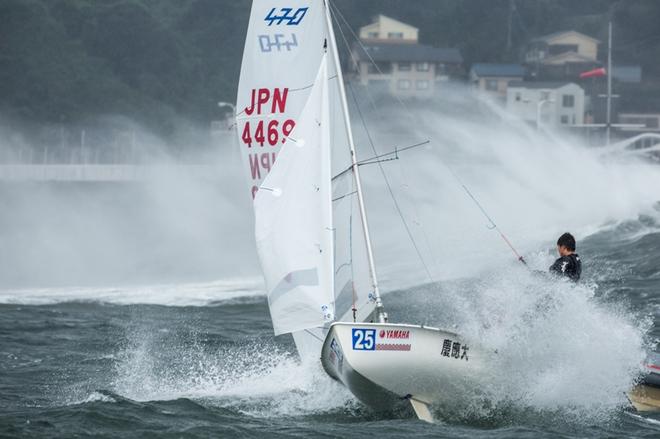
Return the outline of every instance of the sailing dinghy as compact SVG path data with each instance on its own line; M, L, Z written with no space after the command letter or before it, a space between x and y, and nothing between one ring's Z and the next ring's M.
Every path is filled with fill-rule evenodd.
M256 243L268 293L268 301L275 335L291 333L303 362L320 360L328 375L344 384L360 401L377 410L390 410L401 404L410 404L419 418L432 421L429 405L443 400L453 386L476 373L480 358L478 352L469 348L457 333L424 326L389 322L380 294L369 232L357 157L352 134L342 74L332 23L330 6L327 0L254 0L244 49L236 109L236 127L254 206Z

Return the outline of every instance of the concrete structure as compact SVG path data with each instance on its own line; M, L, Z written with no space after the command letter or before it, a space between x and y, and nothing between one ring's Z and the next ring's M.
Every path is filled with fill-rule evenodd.
M12 165L0 165L0 181L25 182L105 182L109 183L118 182L145 181L161 179L184 178L218 179L222 174L218 165L96 165L78 164L46 165L28 165L14 164Z
M619 124L639 124L644 126L641 127L620 128L624 131L632 131L641 133L652 132L660 132L660 113L619 113L618 118Z
M360 28L361 43L354 46L351 66L356 82L400 97L431 97L442 84L451 78L461 74L463 59L458 49L441 49L418 43L418 28L381 15L371 24Z
M537 126L544 125L567 126L584 124L585 100L584 90L575 83L567 82L530 82L518 81L509 83L506 102L508 111Z
M498 98L505 99L507 94L508 84L513 81L520 81L524 79L526 72L524 67L518 64L504 64L478 63L473 65L470 71L469 76L470 81L474 86L478 90L489 93Z

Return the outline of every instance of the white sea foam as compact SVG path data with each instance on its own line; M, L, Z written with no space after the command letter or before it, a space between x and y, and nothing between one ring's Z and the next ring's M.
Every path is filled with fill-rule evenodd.
M449 164L534 267L545 270L551 257L547 251L559 233L570 229L579 239L650 210L659 199L660 167L640 161L603 157L599 151L583 147L573 138L542 135L501 113L496 117L481 117L464 101L456 102L455 111L423 111L410 118L396 114L386 118L388 125L372 126L371 133L383 153L395 145L406 145L431 137L434 149L411 151L399 161L385 164L393 190L435 280L472 279L453 289L416 298L417 304L432 313L430 323L454 326L475 345L479 344L490 354L488 366L462 394L462 406L466 413L488 416L510 407L589 419L606 416L625 402L624 392L630 387L644 355L644 336L649 324L620 306L600 302L590 285L573 286L539 279L519 267L497 233L485 227L486 222L443 163ZM260 416L301 415L352 406L354 399L316 366L301 365L289 354L268 343L212 349L199 342L185 342L164 346L158 335L146 330L129 337L132 342L119 353L112 390L122 396L139 401L194 398L232 407ZM0 291L0 303L41 304L77 300L178 305L200 305L262 292L261 284L229 283L125 289L65 289ZM425 277L375 166L363 168L378 268L388 288L423 282ZM224 256L240 257L241 247ZM232 223L226 222L223 229L231 230Z
M428 148L420 148L401 153L400 160L382 163L410 230L434 278L440 280L475 276L515 257L496 231L488 229L487 221L446 166L450 166L522 254L527 255L552 246L563 231L572 231L580 243L585 237L619 222L636 218L643 213L657 214L653 207L660 199L660 168L657 164L626 156L604 157L600 148L585 146L581 140L566 134L540 133L495 107L464 96L453 97L448 91L443 103L433 107L412 107L412 115L405 114L398 106L390 110L383 107L380 120L374 112L369 131L380 152L428 139L432 142ZM363 173L367 188L366 196L379 271L385 285L395 288L428 280L384 185L377 166L365 166ZM361 146L370 144L359 128L355 131ZM371 153L362 149L362 155L368 157Z
M100 288L87 288L83 287L0 290L0 303L7 304L42 305L69 302L97 302L123 305L138 304L144 304L174 306L205 306L214 303L248 297L255 297L265 295L261 278L244 278L223 280L205 283L151 285L130 287Z
M646 333L652 323L634 314L621 305L596 298L591 284L577 285L533 273L523 267L512 266L509 270L484 274L477 278L453 284L440 290L429 288L408 298L418 309L419 318L440 326L450 327L466 338L473 349L474 360L481 362L481 371L470 379L450 404L442 404L441 411L464 417L487 417L513 411L558 414L564 420L591 422L610 419L616 411L627 404L626 394L640 373L647 346Z
M65 399L64 404L68 406L85 404L97 402L112 403L118 402L111 396L105 393L97 391L93 391L85 396L74 398Z
M213 351L206 350L198 342L184 343L168 349L169 355L163 356L161 344L153 336L136 334L136 341L121 354L113 384L113 391L127 398L140 401L165 400L188 398L199 400L211 405L233 407L245 413L260 417L279 416L296 416L352 407L354 400L347 390L329 378L321 369L320 364L301 364L295 356L269 343L256 343Z

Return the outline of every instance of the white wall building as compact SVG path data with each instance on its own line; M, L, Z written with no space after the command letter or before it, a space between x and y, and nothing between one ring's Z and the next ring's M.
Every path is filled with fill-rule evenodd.
M536 82L514 81L509 84L507 92L507 109L511 112L524 120L534 124L561 126L582 125L584 121L585 103L585 92L579 85L569 82Z
M418 29L410 25L379 14L374 22L361 28L360 33L361 44L356 44L353 48L351 71L359 84L394 95L402 97L430 98L451 79L463 72L463 60L459 50L454 48L438 48L418 43Z

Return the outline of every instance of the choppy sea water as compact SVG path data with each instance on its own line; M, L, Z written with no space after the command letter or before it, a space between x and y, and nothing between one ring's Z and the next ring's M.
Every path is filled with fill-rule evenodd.
M393 321L413 321L455 328L502 352L502 359L487 376L478 377L454 407L436 407L437 424L428 424L406 417L372 413L325 375L319 365L304 367L298 362L290 336L273 337L265 298L253 280L116 289L76 289L2 290L0 301L0 437L338 437L650 437L660 437L660 416L635 414L629 411L624 393L637 377L643 354L660 334L660 222L650 215L639 218L610 225L584 239L580 249L584 259L585 280L577 287L530 274L514 264L471 278L392 291L384 297ZM543 267L552 257L548 250L530 256L532 266ZM148 292L161 291L160 299Z
M519 121L481 115L473 102L448 102L444 113L428 108L416 117L412 136L406 118L388 117L372 132L381 152L431 137L432 145L386 166L392 190L436 282L426 279L376 166L364 168L366 199L385 304L392 322L420 323L459 331L468 340L498 353L489 369L465 382L463 391L450 404L433 408L438 422L429 425L402 414L384 415L370 412L323 372L319 364L300 365L290 336L273 337L252 237L251 209L238 162L218 166L219 180L203 181L175 173L155 181L121 184L0 184L0 437L497 437L660 437L660 416L630 413L625 393L638 379L645 354L660 336L660 169L657 164L634 160L607 148L579 148L570 139L542 136ZM519 265L445 167L449 163L536 270L546 270L554 258L553 242L562 231L575 232L584 265L584 278L578 287L535 274ZM357 143L367 144L363 133L356 129Z

